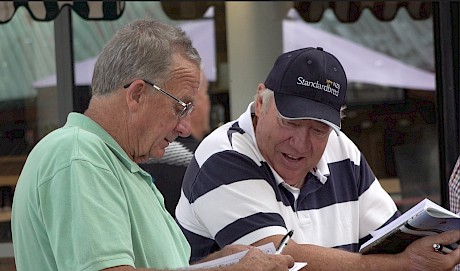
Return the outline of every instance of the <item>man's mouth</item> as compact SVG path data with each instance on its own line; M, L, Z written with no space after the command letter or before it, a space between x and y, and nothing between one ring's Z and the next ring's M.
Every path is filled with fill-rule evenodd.
M290 160L297 161L301 160L303 158L301 157L296 157L283 153L283 156L288 159Z

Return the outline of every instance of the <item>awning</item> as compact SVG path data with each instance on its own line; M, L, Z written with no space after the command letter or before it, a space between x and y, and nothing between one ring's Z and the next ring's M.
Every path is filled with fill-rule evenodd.
M366 47L349 40L318 29L303 21L292 8L288 14L289 19L283 20L283 52L310 46L320 46L332 53L340 60L346 71L349 82L369 84L388 87L435 91L435 77L434 73L409 65L399 60ZM215 36L213 17L213 8L209 8L207 17L201 19L182 21L179 25L190 37L202 58L206 75L209 81L216 81ZM87 86L91 84L93 70L96 58L90 58L75 64L75 86ZM37 89L56 86L56 75L52 75L32 83L33 87Z
M432 14L432 1L292 1L293 6L305 21L310 22L317 22L321 20L323 13L326 9L332 9L337 17L342 22L353 22L358 20L364 10L369 9L379 20L386 21L391 21L396 15L400 8L406 8L413 19L428 19ZM196 19L201 18L206 11L210 6L225 5L225 1L162 1L161 3L166 14L173 19Z
M0 3L0 23L6 23L11 20L17 10L23 8L28 10L32 18L38 21L55 21L54 26L56 63L58 74L58 100L59 124L64 124L66 120L66 116L73 110L73 92L74 87L73 72L73 56L71 18L73 11L83 18L89 20L114 20L119 18L123 12L124 8L124 1L6 1Z
M316 22L320 21L324 11L329 8L333 10L337 18L342 22L353 22L358 20L364 10L367 9L371 10L375 17L382 21L392 21L400 8L406 8L413 19L428 19L432 13L432 5L431 1L298 1L294 2L294 6L304 20L308 22Z
M2 1L0 4L0 23L6 23L11 20L18 8L26 8L29 12L32 18L38 21L50 21L55 19L61 11L63 7L68 6L81 17L88 20L114 20L120 17L124 9L124 1Z
M366 9L371 10L375 17L383 21L391 21L396 15L400 8L406 8L413 19L428 19L432 14L432 1L292 1L294 7L305 21L310 22L318 22L326 9L332 9L339 20L343 22L353 22L359 19L362 12ZM12 18L17 8L23 7L28 9L31 15L35 20L44 21L54 20L64 6L69 6L80 16L85 19L92 20L113 20L119 18L123 12L124 8L124 1L2 1L0 4L0 23L6 23ZM176 20L181 19L201 19L210 6L225 5L225 1L161 1L161 4L166 14L171 18Z

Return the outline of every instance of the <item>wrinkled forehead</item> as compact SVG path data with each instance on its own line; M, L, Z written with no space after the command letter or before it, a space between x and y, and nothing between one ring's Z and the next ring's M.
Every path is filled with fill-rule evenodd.
M189 85L193 90L193 92L196 96L200 84L201 76L201 72L200 67L190 60L179 54L174 54L173 59L169 76L169 80L181 84L185 84Z

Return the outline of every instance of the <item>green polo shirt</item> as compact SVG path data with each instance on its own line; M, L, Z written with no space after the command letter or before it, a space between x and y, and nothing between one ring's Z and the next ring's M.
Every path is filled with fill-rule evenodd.
M165 209L163 197L153 183L151 176L133 162L109 134L96 123L82 114L70 113L65 126L54 131L42 139L30 153L20 176L14 195L12 214L12 229L14 253L18 270L97 270L120 265L130 265L137 268L144 267L163 269L172 269L187 266L191 248L174 220Z

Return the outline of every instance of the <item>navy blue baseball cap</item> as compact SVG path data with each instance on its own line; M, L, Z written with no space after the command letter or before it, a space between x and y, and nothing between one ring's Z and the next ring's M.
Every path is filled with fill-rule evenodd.
M346 75L342 66L335 56L325 51L320 47L315 48L309 47L285 53L279 56L268 76L265 82L265 86L274 91L275 103L280 114L287 119L313 119L324 123L332 127L338 135L341 125L341 117L340 112L341 108L345 103L345 99L347 87L347 80Z

